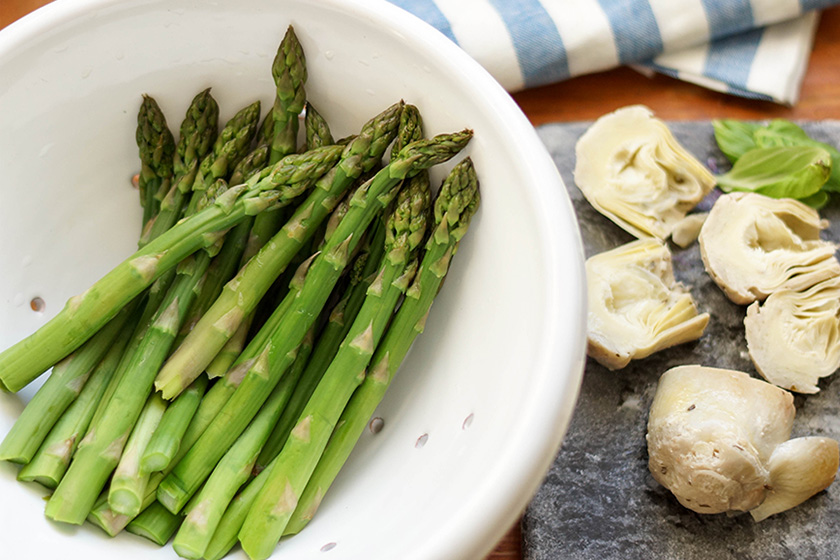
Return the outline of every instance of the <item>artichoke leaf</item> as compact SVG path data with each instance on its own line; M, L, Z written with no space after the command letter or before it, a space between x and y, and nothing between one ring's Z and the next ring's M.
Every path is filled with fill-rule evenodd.
M676 224L714 187L715 177L677 142L664 122L655 118L650 109L642 106L630 106L602 116L581 136L576 145L575 183L592 206L602 214L637 238L653 237L663 241L668 237Z
M772 293L761 306L757 301L748 307L744 322L749 355L760 375L777 386L799 393L815 393L819 391L817 384L820 378L833 374L840 366L840 276L835 276L822 281L804 291L782 290Z
M784 289L802 291L825 279L840 275L840 265L834 255L836 247L833 243L819 239L820 231L829 225L815 210L796 200L771 198L757 193L737 192L719 197L701 229L699 239L701 257L708 273L734 304L744 305L763 300L773 292Z
M586 263L588 294L588 355L609 369L620 369L634 359L641 359L665 348L693 340L702 336L709 319L708 313L699 313L689 292L674 279L670 252L665 245L655 239L645 239L632 242L589 258Z

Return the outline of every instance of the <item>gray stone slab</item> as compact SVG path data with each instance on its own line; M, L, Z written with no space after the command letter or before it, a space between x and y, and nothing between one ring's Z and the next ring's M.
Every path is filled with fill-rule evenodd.
M699 309L712 315L708 329L699 341L666 350L613 373L591 360L586 367L581 392L567 436L554 463L524 516L523 527L526 560L598 560L651 558L720 560L831 559L840 558L840 482L798 507L755 524L749 515L699 515L680 506L670 493L656 483L648 472L645 436L648 411L660 373L676 365L693 364L735 369L758 376L747 355L743 324L745 308L730 303L704 271L696 243L685 250L672 246L676 279L689 286ZM587 257L631 241L632 237L594 210L573 183L574 144L590 123L548 124L538 129L564 179L579 220ZM830 378L821 381L819 394L795 397L796 413L793 436L820 435L840 439L840 383ZM728 167L726 160L715 147L711 124L703 122L668 123L684 146L714 170ZM840 123L834 122L802 124L815 138L840 146ZM840 241L840 203L835 200L820 212L833 223L823 238ZM699 207L709 209L716 195L712 193Z

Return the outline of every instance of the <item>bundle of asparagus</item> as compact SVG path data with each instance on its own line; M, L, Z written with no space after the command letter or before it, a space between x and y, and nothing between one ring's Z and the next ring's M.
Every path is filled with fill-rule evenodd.
M424 139L419 109L400 101L369 120L356 135L335 142L326 121L305 98L306 67L302 48L290 26L271 66L277 92L271 109L259 128L260 102L245 106L218 131L219 107L207 89L195 96L183 120L177 144L156 101L144 95L135 132L140 156L139 189L143 215L139 248L37 331L0 354L0 389L16 392L52 367L51 373L0 445L0 459L22 464L19 478L55 489L45 508L49 519L75 524L91 521L112 536L126 529L163 545L175 535L174 550L185 558L221 558L239 541L250 558L268 558L283 535L296 533L308 522L356 442L416 336L423 330L425 319L479 201L477 177L469 157L456 164L433 199L427 169L455 157L471 139L471 130ZM300 115L304 113L305 140L298 146Z

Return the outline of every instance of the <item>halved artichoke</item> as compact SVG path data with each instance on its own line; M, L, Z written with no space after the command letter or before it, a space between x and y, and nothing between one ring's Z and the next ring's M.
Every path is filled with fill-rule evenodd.
M643 106L629 106L601 117L581 136L576 145L576 162L574 174L576 184L594 208L637 238L654 237L663 241L669 236L673 228L715 185L714 176L677 142L665 124L656 118L648 108Z
M820 378L830 375L840 368L840 276L836 276L818 283L804 291L782 290L774 292L760 306L757 301L748 307L744 321L749 354L758 372L768 381L778 386L800 393L815 393L819 391L817 383Z
M840 459L837 442L826 438L801 438L789 440L795 414L792 395L773 385L737 371L690 365L670 369L661 376L650 411L647 437L650 472L657 481L672 492L682 505L699 513L750 511L757 521L797 505L829 486L835 477Z
M670 251L660 242L651 238L632 242L609 251L590 257L586 263L588 294L588 355L609 369L623 368L633 359L643 358L662 349L699 338L703 333L709 319L708 313L699 314L690 294L674 278Z
M773 292L784 289L802 291L825 279L840 275L840 264L834 256L836 245L818 238L820 231L829 225L815 210L794 199L775 199L754 193L737 192L721 196L715 203L700 232L699 239L702 260L708 273L716 283L735 304L747 304L764 299Z

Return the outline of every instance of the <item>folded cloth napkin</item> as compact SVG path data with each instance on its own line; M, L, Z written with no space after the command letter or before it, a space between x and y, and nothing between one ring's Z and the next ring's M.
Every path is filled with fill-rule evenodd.
M840 2L836 0L389 0L428 22L455 42L480 63L510 92L628 64L644 71L657 71L716 90L790 105L797 101L818 20L818 10Z

